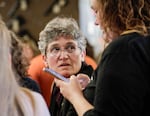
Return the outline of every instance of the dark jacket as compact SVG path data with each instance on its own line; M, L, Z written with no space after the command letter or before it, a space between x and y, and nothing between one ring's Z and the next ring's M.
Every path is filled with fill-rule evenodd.
M28 77L24 77L20 79L20 84L21 86L29 89L35 92L41 93L40 87L39 86L35 81Z
M96 86L95 93L93 95L89 93L89 95L95 96L94 99L93 103L94 105L94 109L88 111L83 115L86 116L150 116L150 61L150 37L145 37L137 33L130 33L121 36L117 39L112 42L105 50L102 56L102 58L100 64L94 73L94 77L96 77L94 81Z
M71 114L76 115L76 113L69 101L64 98L60 93L59 88L58 89L54 83L54 85L52 93L51 102L49 110L50 110L51 116L66 116L66 115L68 112L70 108ZM91 77L93 70L92 66L85 64L87 63L82 63L81 69L80 70L77 74L81 73L86 74L90 77Z

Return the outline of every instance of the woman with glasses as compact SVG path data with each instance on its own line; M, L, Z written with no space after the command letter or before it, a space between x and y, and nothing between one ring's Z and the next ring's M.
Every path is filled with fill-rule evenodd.
M41 31L38 44L41 52L42 53L45 64L46 67L50 68L59 73L65 77L68 78L72 75L78 75L78 73L83 73L91 77L91 75L93 71L92 67L86 64L84 60L85 59L86 51L86 40L84 36L82 34L79 28L77 23L73 18L61 17L57 17L52 20L45 26L44 30ZM63 97L60 93L59 88L57 88L55 84L53 87L51 101L50 107L50 111L52 116L60 116L67 115L67 113L71 113L67 110L69 110L70 106L69 102L65 99ZM73 116L77 113L73 112Z

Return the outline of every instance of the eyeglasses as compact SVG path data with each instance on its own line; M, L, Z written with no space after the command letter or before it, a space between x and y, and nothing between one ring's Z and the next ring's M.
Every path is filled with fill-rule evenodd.
M78 47L74 45L68 45L66 46L62 49L61 47L55 46L51 48L47 51L47 53L53 56L59 56L62 51L68 54L72 54L76 53L79 48L80 47Z

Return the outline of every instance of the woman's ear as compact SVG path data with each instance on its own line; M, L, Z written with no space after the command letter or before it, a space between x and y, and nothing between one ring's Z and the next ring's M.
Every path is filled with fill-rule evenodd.
M42 55L43 60L45 67L48 67L47 57L44 55Z

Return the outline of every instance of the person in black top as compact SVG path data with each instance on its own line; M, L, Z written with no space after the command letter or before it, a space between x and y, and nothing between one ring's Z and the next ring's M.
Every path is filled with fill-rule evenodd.
M78 73L83 73L91 77L93 70L92 66L88 65L85 63L86 49L86 39L81 32L77 23L75 19L63 16L61 16L53 19L49 22L41 32L39 37L39 41L38 44L44 59L45 65L48 68L50 68L55 71L67 78L70 78L71 75L78 75ZM52 92L50 107L50 112L52 116L66 116L67 113L71 107L71 104L63 98L58 87L54 84ZM84 84L81 79L80 83ZM89 78L86 80L89 81ZM73 90L72 93L74 92Z
M11 59L12 63L12 68L16 76L16 78L20 86L27 88L36 92L41 93L40 90L39 86L35 81L30 78L29 77L27 73L27 69L29 65L29 61L26 59L22 53L22 49L23 49L20 43L21 42L17 37L12 31L10 31L11 37L11 51L12 61Z
M99 65L94 73L91 83L95 83L95 87L92 92L88 86L84 89L84 94L77 79L84 78L83 76L78 77L74 76L71 76L70 81L67 83L57 79L54 80L56 84L59 88L64 97L68 99L73 105L77 112L78 116L149 116L150 114L149 105L150 107L150 58L150 36L148 32L150 28L150 15L149 11L150 7L150 1L148 0L92 0L91 6L95 13L96 19L95 24L100 25L101 28L106 36L105 40L110 43L105 49L102 55ZM94 99L92 103L85 99L87 97L94 96Z

